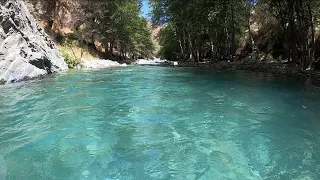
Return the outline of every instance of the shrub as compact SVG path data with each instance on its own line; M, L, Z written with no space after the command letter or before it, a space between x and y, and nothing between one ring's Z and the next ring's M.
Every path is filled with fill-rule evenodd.
M76 66L81 64L81 59L78 58L73 55L70 55L67 51L63 50L62 52L63 58L64 56L65 61L70 69L72 69L76 67Z

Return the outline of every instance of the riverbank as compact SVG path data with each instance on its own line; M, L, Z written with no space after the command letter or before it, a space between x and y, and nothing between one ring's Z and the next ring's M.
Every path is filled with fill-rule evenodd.
M307 71L303 71L297 67L290 67L289 64L280 62L273 61L269 62L263 61L236 61L232 62L224 61L218 61L220 62L210 63L199 63L199 64L192 62L179 62L179 67L189 67L206 68L218 70L233 71L246 71L262 73L267 73L272 74L277 76L294 77L304 80L305 82L320 86L320 71L309 70Z

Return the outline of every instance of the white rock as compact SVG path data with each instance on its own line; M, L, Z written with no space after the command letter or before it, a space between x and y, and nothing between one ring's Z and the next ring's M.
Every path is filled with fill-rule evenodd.
M128 65L126 64L121 64L117 62L109 60L90 60L92 61L85 60L81 60L83 61L82 64L82 68L89 69L101 69L113 67L124 67Z
M0 5L0 83L5 83L16 82L34 78L44 75L68 69L67 65L61 55L60 51L56 49L55 44L51 41L49 37L38 24L29 12L23 1L10 0L3 6Z
M152 60L146 59L138 59L136 62L137 65L143 65L158 66L156 65L160 66L163 65L167 65L169 64L167 60L156 59Z

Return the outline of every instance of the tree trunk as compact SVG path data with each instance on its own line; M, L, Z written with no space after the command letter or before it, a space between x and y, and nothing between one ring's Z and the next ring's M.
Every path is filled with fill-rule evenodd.
M215 56L214 43L215 42L211 41L211 58L214 63L216 60Z
M191 37L190 33L188 33L188 37L189 47L189 53L190 57L189 58L194 61L193 50L192 40Z
M231 19L232 23L232 35L231 54L230 52L231 56L231 61L234 61L235 49L235 29L234 14L234 0L231 0L231 14L232 18L231 16L232 20Z
M251 0L249 0L248 5L248 36L250 37L248 37L251 42L252 47L252 51L255 52L258 50L258 49L254 40L253 36L251 32L251 10L253 5L252 4Z
M314 61L315 51L315 32L314 21L315 23L312 13L311 8L310 1L307 1L308 11L309 18L311 31L311 43L310 41L311 48L309 49L309 53L310 61L307 69L310 70L312 70L312 66Z

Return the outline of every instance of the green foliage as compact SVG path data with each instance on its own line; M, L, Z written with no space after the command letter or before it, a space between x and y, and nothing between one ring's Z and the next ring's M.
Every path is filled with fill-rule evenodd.
M315 50L316 52L316 45L315 41L316 37L316 28L317 24L318 24L316 20L319 15L318 13L320 5L319 0L294 0L296 1L288 0L263 0L259 3L266 5L277 20L280 27L279 29L282 31L280 40L283 45L283 53L288 60L290 64L295 65L300 65L301 70L304 70L308 68L312 68L312 64L316 57Z
M167 58L191 59L197 62L202 59L209 58L214 61L221 59L233 60L236 54L236 50L242 46L244 42L254 50L258 49L260 52L271 53L278 50L273 48L281 48L280 56L287 58L291 64L300 65L301 69L305 69L312 66L312 63L320 54L317 50L315 41L318 35L320 4L319 0L224 0L150 0L153 10L153 15L152 19L154 23L167 25L162 34L161 41L162 48L160 52L163 57ZM250 28L255 24L253 32Z
M62 44L62 54L65 60L65 61L70 69L72 69L76 67L76 66L81 64L81 55L79 58L76 54L75 50L73 49L76 45L77 44L77 40L71 40L67 38L65 38Z
M75 55L71 55L66 51L62 51L62 54L65 60L65 61L70 69L72 69L81 64L81 60L74 56Z
M230 56L235 54L236 47L240 45L240 41L243 39L248 20L247 14L246 3L244 1L232 0L199 0L195 1L175 0L168 1L158 0L151 0L151 4L153 8L153 22L159 24L167 24L171 27L165 30L162 34L167 41L163 41L162 45L163 47L161 53L167 58L175 54L176 58L180 58L184 59L191 58L197 61L209 55L212 59L217 58L221 58L224 56Z
M101 37L106 48L107 54L111 55L116 48L122 58L142 56L147 57L151 55L154 49L151 34L151 30L147 26L147 20L139 16L141 12L140 10L141 4L141 0L116 0L118 1L110 0L86 0L86 3L84 3L84 7L88 15L87 22L90 22L87 27L86 31L92 31L97 36Z
M159 43L161 47L159 53L160 56L165 58L174 60L179 58L180 54L176 53L180 51L180 49L177 37L175 34L174 29L172 24L170 22L162 31L160 37Z

